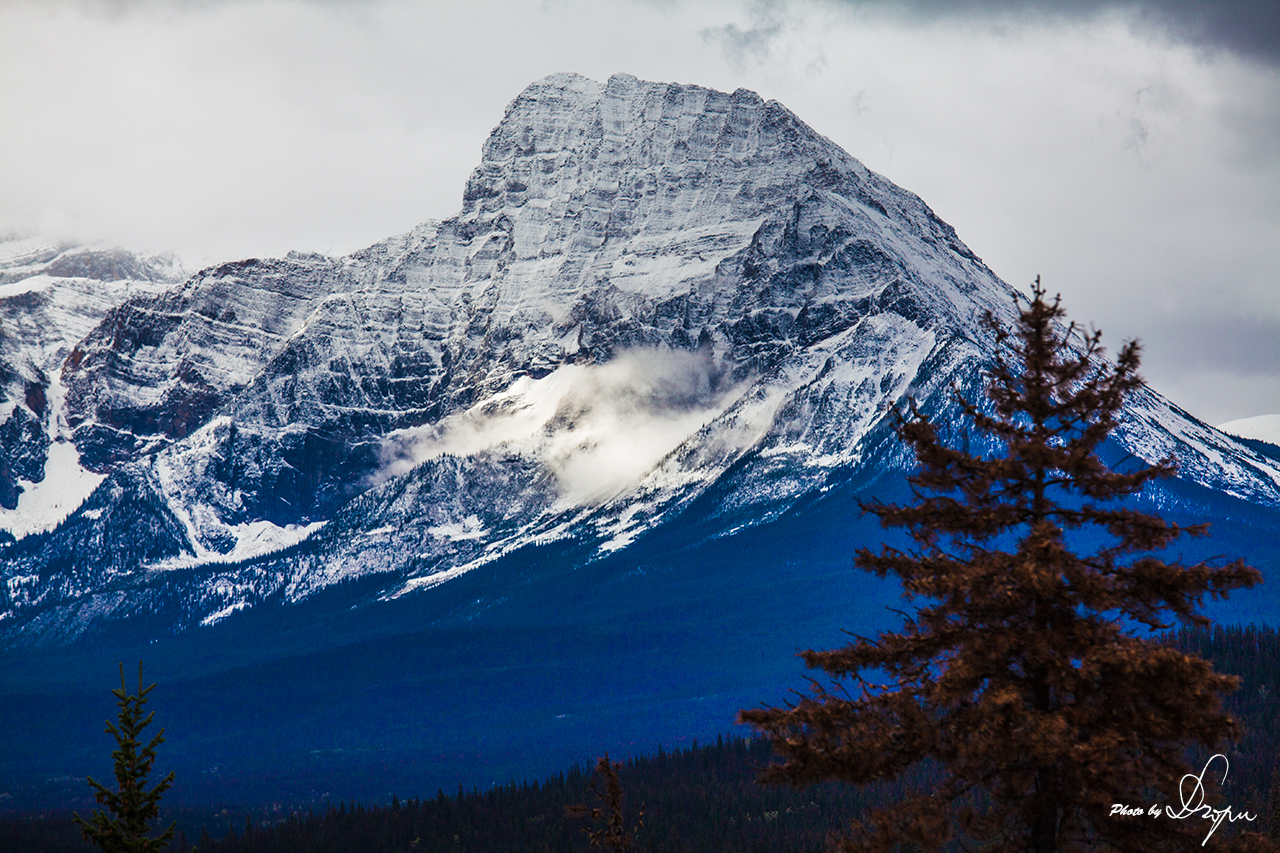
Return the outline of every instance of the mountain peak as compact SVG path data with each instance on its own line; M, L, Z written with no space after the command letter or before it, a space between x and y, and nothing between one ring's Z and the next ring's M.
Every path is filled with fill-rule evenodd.
M213 266L166 292L119 304L77 343L62 368L66 420L85 465L109 478L57 533L14 549L9 571L45 578L66 554L77 554L67 576L17 608L76 606L114 579L118 563L74 543L120 541L119 552L150 554L149 569L200 564L198 604L182 612L195 621L276 595L293 601L345 579L379 574L389 595L429 588L533 543L570 539L584 555L620 551L714 493L712 535L770 519L834 483L897 464L886 419L905 394L942 413L957 382L976 397L992 340L979 320L986 310L1008 317L1011 292L920 198L876 174L779 105L743 88L731 93L616 74L603 84L575 74L554 74L532 84L509 104L466 185L461 212L344 258L302 255ZM1148 394L1126 430L1127 447L1155 459L1184 446L1183 471L1252 498L1276 501L1279 477L1261 456L1240 457L1228 477L1215 459L1238 451ZM164 600L171 573L140 571L134 581ZM127 516L147 542L123 543L133 532L107 529ZM267 552L308 537L284 560Z

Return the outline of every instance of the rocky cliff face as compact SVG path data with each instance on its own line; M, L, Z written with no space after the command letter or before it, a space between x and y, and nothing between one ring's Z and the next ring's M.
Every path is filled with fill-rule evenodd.
M294 601L345 578L384 575L386 596L431 587L527 544L564 539L582 543L585 553L615 552L712 492L723 533L776 515L839 476L895 458L881 451L887 410L907 392L938 407L952 382L973 388L990 345L977 319L986 311L1009 315L1011 292L918 197L871 172L778 104L741 89L733 94L617 76L604 83L558 74L533 84L508 107L465 188L462 212L342 259L296 255L214 267L163 293L135 295L81 335L62 368L66 419L86 469L109 478L61 530L8 547L8 635L82 631L86 621L125 613L103 590L129 587L128 601L183 599L182 624L213 619L277 594ZM1253 500L1280 505L1280 469L1151 395L1136 402L1124 441L1145 459L1176 448L1190 477ZM145 542L133 541L111 520L126 504L148 508ZM83 544L71 564L53 566L71 542L115 542L125 562ZM310 535L285 561L268 553ZM164 572L185 565L205 566L197 575Z
M55 522L47 513L29 511L22 521L13 514L24 491L31 491L44 482L52 450L59 472L75 451L57 446L66 431L60 371L72 348L113 308L133 296L155 294L181 280L185 272L174 257L142 256L122 250L85 247L19 234L0 235L0 531L26 532L33 515Z

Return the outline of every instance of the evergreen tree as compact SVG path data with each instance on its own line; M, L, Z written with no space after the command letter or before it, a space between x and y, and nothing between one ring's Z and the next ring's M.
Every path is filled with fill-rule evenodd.
M121 663L120 668L121 688L112 691L120 708L117 724L107 723L105 732L115 737L118 747L113 754L118 791L112 791L90 777L87 781L95 791L97 803L107 806L113 817L95 809L88 822L75 813L73 819L83 832L84 839L92 842L106 853L155 853L164 849L175 834L173 824L157 838L148 838L148 822L158 817L158 803L175 780L172 772L148 791L146 785L156 757L156 747L164 742L163 728L144 747L140 739L143 731L153 721L154 713L145 714L146 695L156 686L142 687L142 665L140 661L137 694L128 694Z
M1125 344L1113 366L1104 361L1100 335L1064 325L1059 299L1048 300L1037 278L1030 299L1018 297L1019 315L1012 330L986 315L998 347L986 382L987 408L954 390L954 398L988 455L948 445L912 403L897 424L898 435L915 450L920 470L909 478L915 503L863 505L888 528L904 528L914 542L910 549L858 550L855 564L880 576L897 575L907 595L930 600L896 632L860 639L839 650L802 652L805 663L833 677L791 706L741 711L739 719L766 733L784 762L765 769L764 780L802 785L831 779L861 784L898 778L917 765L938 782L890 807L873 810L836 844L840 850L892 852L911 843L932 851L956 837L1001 851L1148 851L1198 848L1208 829L1205 820L1111 815L1114 803L1143 808L1161 798L1178 804L1186 747L1194 741L1209 747L1236 734L1236 723L1221 708L1220 696L1236 687L1237 679L1216 673L1208 663L1147 637L1140 626L1164 630L1168 613L1185 623L1207 624L1197 610L1204 598L1261 582L1260 574L1240 561L1226 564L1167 562L1158 554L1183 534L1204 535L1206 525L1180 526L1118 502L1176 469L1172 459L1114 469L1100 458L1127 396L1141 386L1138 344ZM1260 835L1234 837L1239 849L1267 849ZM1208 845L1222 844L1231 830L1223 830Z
M624 853L631 848L633 837L643 825L644 809L642 804L634 827L628 832L622 808L622 790L617 771L621 768L621 764L611 763L607 753L598 760L596 771L606 784L606 792L600 791L593 780L589 788L599 802L608 808L608 817L600 806L592 807L577 805L567 807L566 812L569 816L588 816L604 824L600 829L585 829L592 847L609 848L618 853ZM698 749L695 740L693 750Z

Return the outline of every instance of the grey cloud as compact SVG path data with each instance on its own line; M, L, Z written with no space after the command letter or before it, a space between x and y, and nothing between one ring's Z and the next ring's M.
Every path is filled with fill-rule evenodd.
M1201 0L840 0L842 5L890 11L934 19L985 16L1041 17L1083 20L1111 10L1133 11L1140 22L1163 31L1180 40L1207 49L1227 49L1241 55L1280 65L1280 4L1272 0L1223 0L1216 2Z
M705 29L701 32L704 42L718 45L731 66L741 70L751 63L763 64L768 61L773 44L782 31L782 21L770 16L763 16L756 14L757 21L747 28L742 28L732 23L723 26Z
M1158 335L1161 356L1170 366L1186 370L1212 370L1244 375L1252 374L1280 376L1280 319L1264 317L1212 317L1193 319L1181 316L1162 326L1152 336Z
M1273 0L833 0L839 5L868 8L935 19L984 16L1044 17L1083 20L1109 10L1132 10L1143 23L1159 28L1178 39L1206 48L1221 48L1274 64L1280 64L1280 4ZM745 28L732 24L703 30L704 40L718 43L732 63L767 59L770 46L782 29L781 14L791 4L784 0L759 0L752 8L753 23ZM138 10L183 9L252 4L255 0L63 0L83 9L115 14ZM310 5L325 7L356 7L377 5L369 0L305 0ZM663 0L652 0L658 6L669 5Z
M1217 423L1238 418L1280 412L1280 318L1210 315L1197 318L1182 314L1150 317L1140 338L1143 349L1142 374L1155 389L1208 423ZM1109 342L1118 348L1119 337Z
M781 24L776 22L771 24L743 29L734 24L702 30L704 41L718 43L731 63L737 66L743 65L748 58L762 62L767 59L771 44L781 30Z
M1243 55L1280 64L1280 4L1272 0L1226 0L1222 2L1205 2L1201 0L1147 0L1138 5L1139 10L1156 23L1165 26L1175 34L1192 43L1210 47L1222 47Z

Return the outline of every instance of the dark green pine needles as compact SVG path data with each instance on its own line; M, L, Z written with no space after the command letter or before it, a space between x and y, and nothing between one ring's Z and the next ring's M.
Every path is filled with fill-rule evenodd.
M90 777L87 782L94 788L96 802L106 806L114 817L95 809L89 822L74 814L74 821L81 827L84 837L106 853L155 853L162 850L174 836L175 828L172 824L157 838L147 838L148 823L158 817L158 803L175 779L172 772L148 791L146 785L156 757L156 747L164 742L163 728L143 747L141 739L143 730L153 721L154 713L145 714L146 696L155 686L142 687L142 665L140 661L137 694L128 694L120 664L121 688L112 691L120 708L117 724L107 723L105 731L115 737L118 747L113 754L118 791L112 791Z

